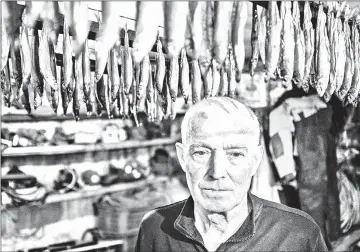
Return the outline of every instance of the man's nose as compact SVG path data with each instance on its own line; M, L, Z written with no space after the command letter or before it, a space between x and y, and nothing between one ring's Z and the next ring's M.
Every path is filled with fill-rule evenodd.
M223 151L217 151L217 150L213 152L210 164L209 171L209 176L210 176L214 179L219 179L225 177L226 173L226 166L227 166L226 162L227 162L225 154Z

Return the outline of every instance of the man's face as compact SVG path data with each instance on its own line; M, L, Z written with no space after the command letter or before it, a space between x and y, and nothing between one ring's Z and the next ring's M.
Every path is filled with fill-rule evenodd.
M186 173L189 189L194 200L198 204L208 211L219 213L229 211L239 204L247 194L251 182L251 178L255 172L262 154L262 148L258 146L258 136L254 135L246 124L246 118L243 123L238 120L234 120L233 116L224 113L217 116L213 116L206 118L200 116L192 120L187 139L182 147L177 146L179 159L182 166Z

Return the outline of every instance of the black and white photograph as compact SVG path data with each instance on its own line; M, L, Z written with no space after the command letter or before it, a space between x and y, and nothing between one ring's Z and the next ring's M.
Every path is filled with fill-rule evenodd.
M360 1L45 1L4 1L1 5L1 231L0 251L7 252L221 252L225 251L282 252L360 252Z

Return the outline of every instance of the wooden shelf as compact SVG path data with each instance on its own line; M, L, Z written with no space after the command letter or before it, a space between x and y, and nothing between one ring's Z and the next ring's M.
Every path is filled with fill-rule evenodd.
M125 182L117 184L112 185L107 187L100 187L102 188L97 187L92 190L86 189L88 190L82 190L74 192L70 192L63 194L52 194L47 197L45 201L46 204L73 200L86 198L103 195L104 194L130 190L145 186L158 183L164 183L168 181L168 177L157 177L155 178L150 178L133 182Z
M49 194L45 200L44 204L48 204L74 200L94 197L99 196L106 194L113 193L135 189L150 185L161 183L167 183L169 180L169 178L165 176L159 176L153 177L137 181L131 182L124 182L116 184L109 186L95 186L90 190L88 186L86 189L81 189L78 191L61 194ZM17 208L14 206L6 206L5 204L5 208L8 209ZM40 205L37 202L36 205ZM2 206L2 211L4 208ZM32 205L34 204L29 204ZM29 205L24 205L27 206Z
M103 143L88 145L83 145L75 144L69 145L47 146L21 147L14 147L8 148L3 151L1 155L2 158L13 157L33 156L38 155L56 155L67 154L80 153L101 151L112 150L128 149L135 148L141 148L160 145L169 145L174 144L178 139L168 138L161 138L159 139L147 140L141 141L137 140L133 140L125 141L117 143Z

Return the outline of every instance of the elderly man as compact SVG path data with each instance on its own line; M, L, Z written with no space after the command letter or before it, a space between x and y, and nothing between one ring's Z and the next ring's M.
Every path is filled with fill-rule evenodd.
M214 97L203 100L191 107L186 114L182 123L182 143L176 143L177 155L182 168L185 172L191 196L186 200L156 209L145 216L141 224L135 251L317 251L328 251L319 228L312 218L304 212L258 198L249 192L252 177L255 173L261 160L264 149L260 142L261 132L258 120L254 113L246 106L240 102L226 97Z

